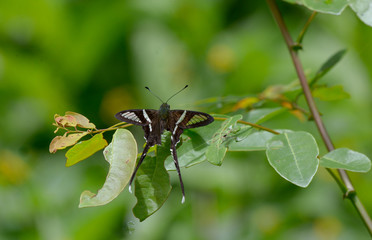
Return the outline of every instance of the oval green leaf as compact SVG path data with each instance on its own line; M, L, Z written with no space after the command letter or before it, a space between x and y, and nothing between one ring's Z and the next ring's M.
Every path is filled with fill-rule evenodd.
M348 4L348 0L320 0L322 1L316 0L303 0L304 5L308 7L309 9L320 12L325 13L338 15L342 13L342 12Z
M228 151L261 151L266 150L266 145L269 140L276 135L274 134L269 132L263 131L259 131L251 134L241 141L235 141L230 144L229 145L228 149L230 150Z
M285 133L273 137L268 141L266 153L270 164L283 178L300 187L307 187L311 181L317 170L319 163L318 157L319 151L316 142L313 136L306 132L283 132Z
M98 134L97 134L90 139L85 141L80 142L66 152L66 155L65 155L67 159L66 164L67 167L71 166L89 157L98 151L102 149L107 146L107 141L103 138L103 134L102 133Z
M323 156L320 160L320 165L324 167L330 168L343 169L350 171L359 172L368 172L371 168L371 161L368 157L361 153L353 151L349 149L345 148L340 148L330 152Z
M350 4L350 6L356 13L361 20L366 24L370 26L372 26L372 5L370 0L349 0Z
M114 133L112 142L106 147L103 153L106 160L110 165L110 166L106 180L102 188L95 194L89 191L85 191L81 194L79 208L104 205L116 198L122 191L128 183L134 168L137 155L137 144L131 132L125 129L119 129Z
M157 157L151 157L147 156L144 160L137 172L135 180L135 195L137 199L137 203L133 209L133 213L141 222L156 212L164 203L168 197L171 190L169 175L167 171L164 166L164 162L168 155L170 155L170 139L169 134L164 134L162 137L162 145L157 147Z
M248 112L246 117L245 115L243 119L244 120L253 123L260 124L286 111L287 111L287 109L282 107L279 107L275 108L268 108L254 109Z
M327 86L315 88L312 92L314 97L315 97L323 101L333 101L345 99L350 98L350 94L345 91L344 90L342 85L334 85L336 86L328 87Z

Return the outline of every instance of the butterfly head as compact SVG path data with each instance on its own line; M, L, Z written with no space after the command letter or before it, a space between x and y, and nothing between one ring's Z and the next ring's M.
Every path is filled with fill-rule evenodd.
M157 98L162 102L162 106L161 104L159 111L160 118L164 120L168 118L170 109L170 107L167 103L168 101L176 95L183 90L189 86L187 84L185 87L176 93L174 94L165 102L156 95L147 87L144 87L148 90Z
M162 119L164 120L168 118L170 109L170 105L166 104L168 103L164 103L160 106L159 113L159 114L161 118Z

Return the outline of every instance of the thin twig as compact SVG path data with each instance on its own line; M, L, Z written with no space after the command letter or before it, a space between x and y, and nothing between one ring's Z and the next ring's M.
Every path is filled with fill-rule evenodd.
M300 61L296 52L293 48L294 44L282 17L276 4L275 0L266 0L269 7L276 21L283 36L291 56L293 62L303 90L306 100L319 132L325 144L328 151L334 150L334 146L328 134L315 104L315 102L312 96L310 88L308 84ZM340 187L344 193L344 197L350 199L352 203L358 212L372 237L372 222L365 208L362 203L359 199L349 178L345 170L337 169L338 172L344 185L346 186L346 188ZM336 180L337 177L333 174L330 175Z
M317 13L315 10L308 19L299 35L296 42L297 44L301 45L305 34L307 31L311 23L317 14Z
M255 128L269 132L277 135L281 133L275 131L275 130L270 129L257 124L252 123L241 120L239 120L236 122L243 124L251 126ZM228 118L218 117L214 117L215 120L223 121L227 119Z

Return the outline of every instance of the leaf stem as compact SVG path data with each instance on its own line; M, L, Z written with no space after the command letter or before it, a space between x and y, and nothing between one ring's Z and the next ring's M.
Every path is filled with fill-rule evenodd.
M294 44L292 39L282 17L275 0L266 0L266 1L275 20L278 25L287 46L303 90L307 104L314 119L315 123L328 151L334 150L334 146L328 134L318 111L309 86L304 73L301 62L298 57L297 53L293 48ZM372 222L365 208L362 203L359 199L351 182L345 170L337 169L342 181L346 188L340 187L344 194L344 197L348 198L352 203L358 212L372 237ZM330 175L335 179L336 183L339 179L333 174Z
M239 120L236 122L243 124L251 126L255 128L269 132L277 135L281 133L275 131L275 130L270 129L257 124L252 123L241 120ZM228 118L218 117L214 117L215 120L222 121L226 120Z
M313 12L305 24L296 41L297 45L301 45L305 34L307 31L311 23L317 14L316 10L315 12L314 10Z

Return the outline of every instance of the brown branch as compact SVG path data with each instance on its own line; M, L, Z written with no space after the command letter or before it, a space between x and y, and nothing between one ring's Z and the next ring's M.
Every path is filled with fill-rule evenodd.
M275 0L266 0L275 20L278 25L287 46L295 68L301 84L305 97L307 103L316 125L326 147L330 151L334 150L334 146L327 132L323 122L318 111L309 86L304 73L303 68L296 51L294 49L295 44L294 44L292 39L276 4ZM351 182L345 170L337 169L338 172L344 185L346 186L346 188L340 187L343 192L345 197L349 199L358 212L372 237L372 222L365 208L362 203L359 199ZM330 174L335 178L334 174Z

